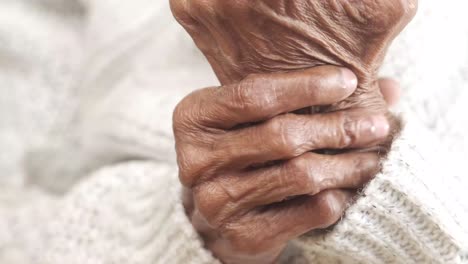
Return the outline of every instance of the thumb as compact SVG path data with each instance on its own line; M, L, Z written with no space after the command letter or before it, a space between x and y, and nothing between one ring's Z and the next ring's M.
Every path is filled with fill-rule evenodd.
M401 96L401 88L400 84L396 80L389 78L380 78L378 82L380 90L383 96L389 107L395 106L399 101Z

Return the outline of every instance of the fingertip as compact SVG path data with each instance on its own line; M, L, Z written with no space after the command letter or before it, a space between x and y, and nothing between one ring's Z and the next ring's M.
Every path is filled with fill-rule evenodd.
M369 181L374 178L381 169L380 156L376 153L364 153L366 154L361 154L359 159L358 161L359 165L357 166L360 171L360 172L362 179L362 184L366 184Z
M342 135L343 139L339 142L338 147L339 149L344 148L355 148L368 147L377 143L385 140L388 136L390 132L390 127L388 119L382 115L371 115L369 116L359 117L355 119L349 119L345 122L344 126L344 130L345 134Z
M342 88L346 90L349 94L352 94L357 88L358 83L358 79L356 75L350 70L346 68L341 68L342 86Z
M396 105L399 101L401 96L401 88L400 84L396 80L389 78L383 78L379 80L380 93L381 92L388 106L392 107Z
M321 95L321 101L316 105L325 105L337 103L347 98L353 94L356 90L358 85L358 79L356 75L350 70L344 67L332 66L327 65L318 67L315 70L316 75L312 79L316 81L317 87L319 92L315 93Z
M380 139L387 137L390 131L390 125L387 118L384 116L374 116L369 119L371 119L370 123L371 123L370 131L374 136L375 138Z

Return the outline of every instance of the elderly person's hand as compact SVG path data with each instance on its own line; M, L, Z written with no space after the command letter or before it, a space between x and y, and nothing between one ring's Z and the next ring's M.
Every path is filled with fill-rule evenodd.
M323 64L344 66L350 69L358 76L359 86L355 94L344 101L322 110L327 111L362 108L375 113L385 113L387 108L378 88L377 73L387 49L392 40L407 24L416 12L417 0L362 0L358 1L340 0L228 0L171 0L172 11L177 19L189 33L211 64L222 84L230 84L240 81L250 74L256 73L288 72L293 70L304 69Z
M354 191L362 187L379 171L379 155L371 152L351 152L335 155L321 155L319 150L330 149L360 149L375 145L387 137L389 130L386 118L361 109L318 114L297 114L298 110L311 106L329 105L345 99L355 91L357 84L356 76L347 69L330 66L319 66L311 69L286 73L252 75L239 82L228 85L198 90L186 97L177 107L174 113L174 129L181 181L187 190L185 205L188 215L196 229L204 239L207 248L225 263L271 263L279 256L288 241L314 229L325 228L335 223L341 216Z

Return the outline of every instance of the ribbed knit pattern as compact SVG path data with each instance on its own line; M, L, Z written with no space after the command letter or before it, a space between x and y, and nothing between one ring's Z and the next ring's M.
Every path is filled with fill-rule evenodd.
M167 1L141 0L126 1L98 0L4 0L0 4L0 148L0 250L0 263L16 264L95 263L218 263L206 249L188 220L181 204L171 129L171 113L177 102L191 90L217 84L213 74L188 37L172 18ZM391 48L382 72L402 81L404 93L400 107L407 124L383 164L383 171L363 191L336 226L322 232L315 232L292 242L282 258L283 263L449 263L468 263L467 239L468 235L468 179L465 165L468 160L468 117L465 113L468 100L468 25L466 21L466 0L421 0L419 15ZM449 47L441 52L442 45Z
M148 162L131 162L99 170L91 176L86 184L78 185L58 206L58 212L49 226L51 230L46 244L42 244L36 257L39 261L34 263L60 264L64 263L75 264L122 263L216 263L208 251L204 250L196 232L191 228L180 200L180 188L177 182L177 173L172 166Z

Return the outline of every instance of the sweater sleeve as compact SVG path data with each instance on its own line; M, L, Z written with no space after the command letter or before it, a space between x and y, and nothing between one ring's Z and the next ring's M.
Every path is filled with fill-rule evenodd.
M177 182L176 170L172 166L150 162L130 162L99 170L73 189L58 205L54 219L48 226L49 231L49 237L45 239L44 247L37 252L38 263L52 264L57 263L79 264L110 263L186 263L205 264L218 262L210 253L203 248L201 241L186 217L180 198L180 188Z
M418 148L418 138L428 138L422 135L423 131L407 126L399 138L395 140L391 151L387 159L383 164L383 170L362 192L355 202L348 210L342 220L330 230L306 235L294 242L302 249L305 257L312 263L468 263L467 253L468 245L466 191L466 187L458 174L445 161L443 156L434 162L422 155L428 152L442 152L432 140L429 146ZM437 166L444 166L440 170Z

